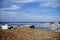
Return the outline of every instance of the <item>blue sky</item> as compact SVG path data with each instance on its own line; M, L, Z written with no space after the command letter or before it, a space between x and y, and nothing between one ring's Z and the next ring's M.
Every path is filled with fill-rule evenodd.
M60 7L59 3L60 5L60 0L0 0L0 21L3 22L56 22L56 21L60 22L60 17L59 19L60 15Z

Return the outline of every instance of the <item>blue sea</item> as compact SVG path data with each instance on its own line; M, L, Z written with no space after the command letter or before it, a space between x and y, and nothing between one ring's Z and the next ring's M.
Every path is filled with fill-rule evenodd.
M36 28L46 30L60 30L60 28L56 28L48 27L43 27L43 23L44 24L49 22L3 22L0 24L8 24L8 26L20 25L34 25L35 27Z
M39 27L46 23L47 22L3 22L0 24L8 24L9 26L18 25L33 25L37 27Z

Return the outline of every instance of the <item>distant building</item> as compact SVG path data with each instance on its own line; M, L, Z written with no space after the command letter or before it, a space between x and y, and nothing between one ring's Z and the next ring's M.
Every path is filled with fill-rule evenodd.
M8 25L6 24L2 24L1 27L1 29L8 29Z

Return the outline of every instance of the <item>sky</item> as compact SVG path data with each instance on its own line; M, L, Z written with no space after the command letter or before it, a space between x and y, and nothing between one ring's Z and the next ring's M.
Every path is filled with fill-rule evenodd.
M0 21L3 22L60 22L60 17L59 19L60 15L60 7L59 3L60 5L60 0L0 0Z

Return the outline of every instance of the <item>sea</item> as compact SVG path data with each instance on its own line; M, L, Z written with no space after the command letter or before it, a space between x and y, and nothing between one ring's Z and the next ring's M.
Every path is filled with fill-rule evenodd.
M56 27L52 27L48 26L47 27L43 26L45 24L50 22L1 22L0 24L8 24L8 26L11 26L18 25L16 26L21 25L34 25L35 27L36 28L46 30L60 30L60 28Z

